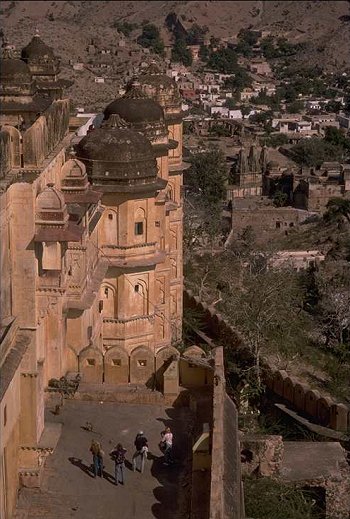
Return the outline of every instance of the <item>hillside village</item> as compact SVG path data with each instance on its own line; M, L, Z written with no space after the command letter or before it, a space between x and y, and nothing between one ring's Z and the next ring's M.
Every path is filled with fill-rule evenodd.
M5 374L1 388L1 431L6 433L0 449L0 476L7 498L0 503L5 519L68 516L84 519L96 509L96 484L104 499L105 519L115 516L115 491L125 494L120 517L181 519L348 519L350 511L350 56L349 2L264 2L3 2L1 119L0 222L7 253L2 254L0 365ZM96 467L84 460L87 440L98 434L108 450L114 430L126 443L132 463L126 462L127 482L115 490L114 463L105 456L107 468L96 483ZM140 466L143 481L135 479L133 439L127 427L145 430L153 447ZM158 452L158 422L174 431L174 460Z

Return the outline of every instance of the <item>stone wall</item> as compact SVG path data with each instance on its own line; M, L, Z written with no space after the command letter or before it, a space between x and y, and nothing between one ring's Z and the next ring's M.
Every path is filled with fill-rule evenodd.
M286 371L278 370L271 366L264 359L263 363L264 371L264 382L269 390L271 390L275 395L302 414L304 414L323 426L339 431L350 431L350 410L348 406L337 402L323 395L318 391L312 389L309 385L300 383L292 377L290 377ZM229 325L215 310L209 308L207 304L202 302L189 291L184 291L184 307L195 309L203 315L203 320L205 323L205 332L209 334L214 340L225 340L225 344L230 344L231 347L241 349L242 353L247 350L249 355L249 348L245 348L243 341L234 328Z
M308 211L304 211L300 209L290 208L271 208L262 209L258 208L252 212L250 209L232 209L232 231L234 235L239 234L242 230L248 226L252 227L254 231L261 235L261 233L269 233L273 231L283 232L298 225L311 215Z
M240 448L238 432L238 417L237 410L233 402L226 393L224 369L223 348L218 346L215 351L215 368L213 392L213 426L212 435L210 508L210 519L239 519L244 517L243 495L241 478L240 459Z

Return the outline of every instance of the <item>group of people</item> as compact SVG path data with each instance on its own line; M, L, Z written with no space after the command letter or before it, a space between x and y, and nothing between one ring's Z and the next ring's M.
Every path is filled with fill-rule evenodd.
M139 431L134 441L135 451L132 457L132 467L134 472L138 470L143 473L148 451L148 441L143 431ZM112 459L115 463L115 483L117 486L120 482L124 486L125 480L125 458L127 451L120 442L115 447L109 454ZM173 455L173 435L170 428L168 427L163 431L161 433L161 440L159 444L160 449L164 455L164 465L168 466L174 462ZM105 455L100 443L93 439L91 443L90 449L93 459L93 467L94 477L102 477L104 465L103 460Z

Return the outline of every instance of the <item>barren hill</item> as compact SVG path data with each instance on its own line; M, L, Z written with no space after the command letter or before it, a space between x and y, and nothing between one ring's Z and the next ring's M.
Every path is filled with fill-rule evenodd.
M2 1L0 11L4 32L10 41L20 47L28 43L37 27L41 36L61 56L64 75L75 78L71 68L67 67L69 60L77 61L86 59L86 46L91 38L98 38L105 46L113 45L118 35L115 23L126 21L137 25L127 39L129 48L136 47L135 41L145 22L156 23L165 35L165 17L174 11L187 26L195 23L208 26L211 35L225 38L235 36L241 28L267 29L276 34L283 34L293 42L302 41L310 42L305 52L297 58L302 62L322 64L326 69L341 72L350 68L350 1L344 1L163 1ZM89 77L84 75L84 81L88 81Z

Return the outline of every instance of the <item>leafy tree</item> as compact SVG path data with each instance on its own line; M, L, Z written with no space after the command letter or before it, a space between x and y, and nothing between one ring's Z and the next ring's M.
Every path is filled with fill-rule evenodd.
M273 114L269 111L267 112L260 112L253 115L250 118L251 121L261 125L264 126L265 126L270 123Z
M190 66L192 63L192 53L187 47L184 39L180 38L178 38L175 42L175 43L172 50L171 60L174 62L178 62L183 64L186 66Z
M205 35L209 30L207 26L200 26L197 24L193 24L189 30L188 31L186 39L186 43L189 45L198 45L202 43Z
M230 130L222 125L218 124L212 124L209 131L210 134L213 134L219 137L229 137L231 134Z
M273 199L273 203L275 207L284 207L287 205L288 201L288 196L287 194L282 192L283 191L276 191L276 192Z
M227 98L224 104L224 106L232 110L236 109L240 109L237 106L237 101L233 98Z
M286 109L287 113L297 113L301 112L304 108L304 105L302 101L294 101L288 104L287 103Z
M140 45L146 48L150 48L153 52L160 55L164 55L164 44L160 37L160 33L158 28L153 24L145 24L142 29L142 34L138 37L137 42Z
M209 67L219 71L220 72L226 74L230 74L235 72L238 70L237 59L237 55L232 49L228 48L218 49L216 52L212 51L209 57L208 64Z
M215 205L222 202L224 200L226 193L227 169L224 154L218 149L213 149L208 152L196 155L192 161L191 168L186 172L185 179L186 184L200 192L202 201L205 201L209 204Z
M326 112L335 113L339 113L340 110L341 112L342 107L342 103L338 101L332 100L330 101L324 105L324 109Z
M116 29L127 37L129 36L134 29L138 27L138 25L134 23L130 23L127 21L124 21L120 22L114 22L112 26L112 27L116 28Z
M252 47L257 44L259 37L258 33L254 31L252 31L248 29L241 29L239 33L238 34L238 39L243 42L244 42L251 47Z
M324 216L324 220L328 222L336 221L337 222L341 221L344 217L350 224L350 201L342 198L333 198L328 201L327 206L327 210Z
M234 76L226 79L224 84L226 88L230 88L236 93L241 92L245 88L251 86L252 82L251 76L241 67L237 65L235 69Z
M288 143L288 136L282 133L279 133L274 135L270 135L269 137L264 140L264 144L270 147L277 148L284 145Z
M200 59L204 62L206 62L208 59L209 55L209 51L208 47L203 44L200 47L199 52L198 54Z
M313 138L308 140L302 140L291 148L290 152L294 161L301 165L312 167L319 167L325 161L341 160L342 154L342 150L341 148L323 140L317 138Z
M336 127L328 126L330 127L326 127L325 134L325 141L335 146L341 147L344 151L349 152L350 152L350 139L346 137L342 131L342 130L335 128Z

